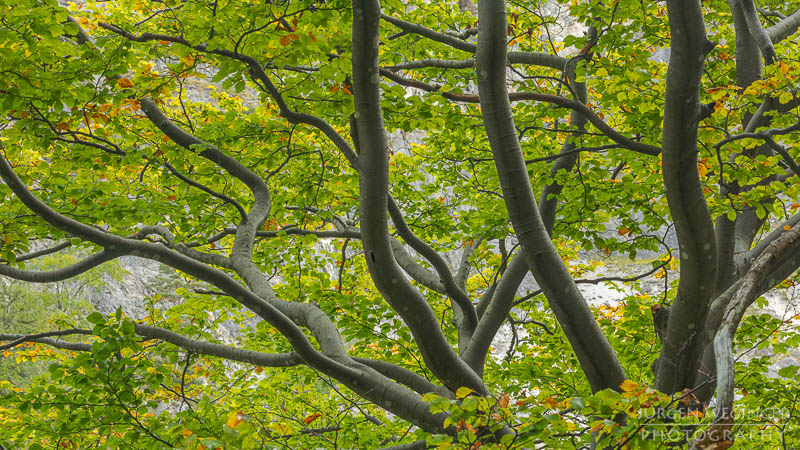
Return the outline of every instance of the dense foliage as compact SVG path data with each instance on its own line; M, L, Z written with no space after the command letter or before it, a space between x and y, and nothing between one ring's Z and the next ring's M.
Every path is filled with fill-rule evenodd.
M728 448L733 441L764 448L800 446L798 366L789 359L800 344L799 317L744 312L765 306L763 295L791 293L800 259L800 186L798 182L800 13L789 2L741 0L638 2L431 2L369 1L119 0L60 5L53 0L0 1L0 236L0 276L44 284L69 281L126 254L160 261L183 279L148 299L146 317L90 313L85 322L58 320L18 329L0 321L4 362L37 360L49 370L31 382L0 380L0 444L14 448L258 448L497 447L665 447ZM591 309L577 286L602 282L619 289L621 300ZM36 262L69 248L90 256L55 268ZM26 290L50 308L49 291Z

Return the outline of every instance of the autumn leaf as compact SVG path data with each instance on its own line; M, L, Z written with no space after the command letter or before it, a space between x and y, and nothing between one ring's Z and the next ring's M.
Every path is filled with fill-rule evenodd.
M318 419L322 415L319 413L314 413L304 418L303 422L307 425L311 424L313 422Z
M118 78L116 84L117 82L117 86L123 89L128 88L133 88L134 86L133 82L130 79L126 78Z
M239 411L235 412L231 412L228 417L226 424L229 428L236 428L243 420L243 416L244 416L243 412Z
M635 382L631 380L627 379L626 378L619 386L622 391L626 392L630 392L634 390L639 388L639 385Z
M193 433L192 431L188 429L184 429L182 433L182 434L184 438L188 438L193 435Z
M703 177L707 174L708 170L708 166L704 163L700 161L697 165L699 176Z
M473 393L472 389L468 387L461 387L456 390L456 398L461 399L462 399L468 396Z
M282 46L287 46L291 43L291 39L288 35L286 36L282 36L279 41Z
M509 404L510 398L509 394L507 393L503 393L498 400L498 405L502 408L507 408Z

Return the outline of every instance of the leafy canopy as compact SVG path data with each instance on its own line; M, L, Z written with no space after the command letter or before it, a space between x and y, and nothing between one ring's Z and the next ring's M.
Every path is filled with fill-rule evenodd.
M49 360L49 371L29 384L0 381L0 442L16 447L259 448L422 446L572 447L598 440L623 448L706 442L699 430L731 430L725 403L734 380L740 408L773 412L746 417L760 432L736 437L762 447L798 445L796 360L770 373L776 358L798 352L798 318L743 313L767 291L791 289L798 263L798 83L798 12L783 2L722 1L690 2L480 2L480 24L472 2L360 1L128 0L59 4L51 0L0 2L0 110L2 275L24 281L59 283L126 254L153 259L177 270L176 287L147 298L147 317L88 315L88 325L60 326L61 334L46 334L49 323L26 329L0 328L7 360ZM622 299L590 309L577 285L609 283ZM70 246L91 256L56 270L29 262ZM759 350L726 366L728 332L736 350ZM718 408L706 409L719 383ZM42 252L35 242L63 243ZM713 442L727 449L730 433ZM45 291L26 291L48 303Z

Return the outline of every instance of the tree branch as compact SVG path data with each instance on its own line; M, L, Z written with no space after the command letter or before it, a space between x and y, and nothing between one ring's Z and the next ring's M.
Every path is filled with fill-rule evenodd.
M625 148L644 154L654 156L661 152L661 148L636 141L622 135L605 123L602 119L583 103L556 95L530 92L507 93L508 101L535 101L548 103L567 108L577 112L583 116L608 138ZM428 92L439 92L439 87L421 81L404 78L386 69L381 69L380 74L399 84L424 90ZM481 103L480 96L447 92L440 92L443 97L450 100L471 103Z
M537 281L542 288L580 363L593 391L609 388L617 389L625 376L617 357L594 319L592 313L558 254L541 219L532 189L514 124L506 83L506 50L507 28L505 4L502 0L479 2L480 29L476 57L476 73L485 126L510 218L522 247L522 251Z
M18 280L36 283L47 283L61 281L68 279L83 273L106 262L110 261L126 254L125 252L118 250L111 250L105 249L71 265L60 269L45 271L32 271L20 269L6 265L0 265L0 275L9 277Z
M672 0L667 2L671 36L671 54L667 74L662 145L664 150L662 157L663 177L668 203L677 232L681 261L681 274L676 298L671 308L661 352L657 365L655 387L666 394L693 386L698 361L704 349L697 347L696 334L704 322L715 287L717 269L714 227L699 177L697 162L697 119L700 113L699 91L705 55L713 46L706 37L700 2Z
M411 330L418 344L424 360L436 376L452 389L467 386L480 393L488 393L481 380L453 351L439 327L436 317L427 301L405 278L395 262L389 239L387 216L388 203L388 155L380 103L378 55L378 31L380 19L380 4L375 0L354 0L353 41L353 92L355 102L360 171L359 181L362 242L369 272L378 289L394 310L399 313Z
M800 8L793 13L782 20L778 23L766 29L766 31L772 43L776 44L794 33L800 26Z

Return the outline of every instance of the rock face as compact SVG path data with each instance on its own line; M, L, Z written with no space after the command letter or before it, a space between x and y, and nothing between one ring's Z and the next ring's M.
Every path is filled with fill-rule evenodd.
M159 292L169 276L176 276L170 274L157 262L132 256L125 256L118 260L124 271L119 281L109 275L104 277L104 282L101 288L88 288L85 296L101 314L113 314L119 306L127 316L135 320L143 318L146 314L146 298Z

